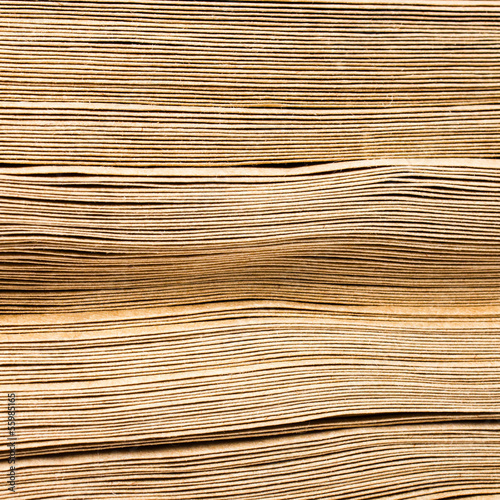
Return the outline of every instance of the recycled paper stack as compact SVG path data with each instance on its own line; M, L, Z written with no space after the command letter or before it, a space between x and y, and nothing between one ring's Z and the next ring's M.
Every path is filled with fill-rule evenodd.
M2 312L81 312L108 309L198 304L234 300L273 299L361 306L500 305L500 160L428 160L380 160L332 163L284 170L279 168L186 169L91 167L4 167L0 176L1 209L3 216L0 267L0 305Z
M500 4L496 1L407 0L333 1L5 1L0 4L0 395L4 409L1 499L287 500L368 499L407 500L500 500Z
M500 3L496 0L366 0L266 1L120 0L2 1L0 7L0 156L4 162L33 164L175 166L222 166L276 164L401 157L499 157L500 131Z

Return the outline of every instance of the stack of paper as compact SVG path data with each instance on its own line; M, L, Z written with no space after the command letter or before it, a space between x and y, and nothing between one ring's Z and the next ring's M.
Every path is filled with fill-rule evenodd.
M369 500L499 500L500 496L500 6L496 0L190 1L185 0L5 1L0 6L0 383L3 473L0 500Z

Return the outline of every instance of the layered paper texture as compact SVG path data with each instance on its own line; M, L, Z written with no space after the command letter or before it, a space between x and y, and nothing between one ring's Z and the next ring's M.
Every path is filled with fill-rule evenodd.
M4 218L0 343L3 394L16 393L17 475L22 499L45 498L48 473L56 476L52 498L107 498L111 493L122 498L443 498L500 494L498 476L500 396L499 211L499 163L498 160L385 160L336 163L282 170L274 168L199 169L140 169L89 167L4 167L1 183Z
M291 169L153 169L38 167L3 168L0 178L1 208L4 214L0 292L2 312L61 312L191 304L231 300L274 299L348 305L447 305L500 305L500 160L453 160L379 160L338 163Z
M0 3L0 381L2 431L0 500L499 500L500 496L500 5L498 1L392 0L358 1L5 1Z
M67 164L153 166L221 166L283 164L400 157L500 157L499 1L428 0L328 1L149 1L3 1L0 6L0 158L7 162L37 164L52 162Z

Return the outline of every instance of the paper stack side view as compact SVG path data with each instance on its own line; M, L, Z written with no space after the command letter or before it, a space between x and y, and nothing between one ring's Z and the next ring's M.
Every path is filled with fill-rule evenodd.
M0 4L0 382L3 413L1 500L286 500L499 500L500 491L500 6L497 1L406 0L280 1L8 1Z

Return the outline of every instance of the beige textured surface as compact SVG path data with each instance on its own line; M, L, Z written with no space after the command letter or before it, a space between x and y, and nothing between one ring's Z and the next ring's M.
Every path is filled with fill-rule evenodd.
M16 493L0 483L0 500L500 500L500 2L492 0L198 1L178 0L14 1L0 1L0 381L1 477L9 472L8 395L15 393Z
M204 169L185 172L181 169L155 169L152 176L141 170L61 168L57 177L44 168L5 169L0 175L0 207L3 217L0 275L0 311L5 312L62 312L135 307L185 305L224 300L295 300L330 304L390 306L401 301L410 306L448 306L499 305L500 294L500 160L379 160L328 164L284 170L278 169Z
M49 1L25 2L0 2L0 161L21 164L63 163L67 165L210 166L257 165L401 157L500 157L500 80L500 4L496 1L308 1L304 2L236 1Z

